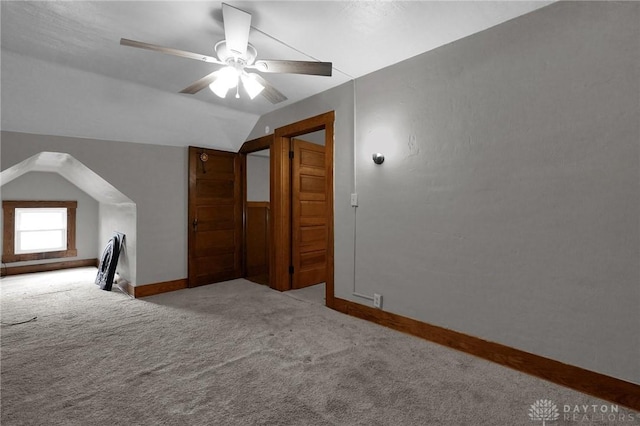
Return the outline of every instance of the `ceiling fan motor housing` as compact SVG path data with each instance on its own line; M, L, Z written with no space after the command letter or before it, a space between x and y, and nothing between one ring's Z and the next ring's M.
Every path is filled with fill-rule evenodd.
M234 55L233 52L228 49L227 46L226 40L222 40L215 44L214 49L219 60L228 64L232 66L235 64L240 64L242 67L253 64L257 56L257 51L254 46L249 43L247 46L246 53L243 55Z

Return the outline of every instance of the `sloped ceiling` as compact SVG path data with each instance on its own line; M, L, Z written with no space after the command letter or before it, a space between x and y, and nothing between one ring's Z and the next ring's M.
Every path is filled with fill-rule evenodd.
M88 1L52 2L12 1L2 3L2 130L172 145L196 145L232 149L239 147L261 115L390 65L496 25L544 6L551 2L347 1L253 1L228 3L253 14L250 41L257 49L260 59L320 60L333 62L333 77L269 74L264 76L290 99L274 106L262 97L250 101L248 97L220 99L206 89L195 95L178 94L180 90L212 71L206 63L118 45L121 37L212 55L214 43L225 38L220 2L154 1Z
M134 204L132 200L118 190L94 172L70 155L65 153L51 152L41 152L18 163L0 172L0 184L4 185L21 176L27 173L36 171L45 172L58 173L80 189L101 203L114 204Z

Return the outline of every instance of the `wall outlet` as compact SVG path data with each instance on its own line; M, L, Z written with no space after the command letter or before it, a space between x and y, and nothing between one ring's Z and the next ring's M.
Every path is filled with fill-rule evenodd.
M381 309L382 307L382 295L380 294L374 293L373 298L373 304L375 308Z
M351 206L356 207L358 206L358 197L357 193L352 193L351 196Z

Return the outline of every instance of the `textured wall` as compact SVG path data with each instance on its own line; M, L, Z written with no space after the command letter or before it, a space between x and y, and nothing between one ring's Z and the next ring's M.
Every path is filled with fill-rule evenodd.
M78 253L76 257L61 259L15 262L7 266L20 266L24 265L57 262L63 260L86 259L98 258L98 202L87 194L56 173L38 172L29 172L2 186L1 191L1 200L48 200L77 201L76 218L76 246Z
M634 382L640 383L640 313L640 200L639 157L640 7L639 3L561 2L356 80L356 186L360 204L355 215L348 205L353 183L353 122L347 101L352 87L345 86L260 118L253 131L287 123L331 109L336 109L336 296L367 303L351 294L354 285L359 293L382 293L386 310ZM378 150L387 156L384 165L374 166L370 155ZM342 232L356 224L356 234L347 242ZM355 241L355 281L345 273L352 267Z

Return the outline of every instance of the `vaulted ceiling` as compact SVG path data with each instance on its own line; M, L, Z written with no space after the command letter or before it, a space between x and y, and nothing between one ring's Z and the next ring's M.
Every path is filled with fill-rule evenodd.
M551 2L352 1L231 1L227 3L253 14L249 42L256 47L260 59L318 60L333 62L333 75L329 77L286 74L263 74L265 78L288 97L287 101L274 105L261 96L251 101L247 96L219 98L207 89L193 95L179 94L180 90L212 71L211 65L204 62L119 45L121 37L214 56L213 45L225 38L220 1L51 1L47 2L9 1L1 4L2 84L2 129L7 130L89 137L172 145L203 143L213 134L242 143L259 116L411 57L491 27L546 5ZM65 122L54 105L65 105L78 120L76 124ZM171 112L185 117L176 121ZM107 122L103 123L95 115L102 115Z

